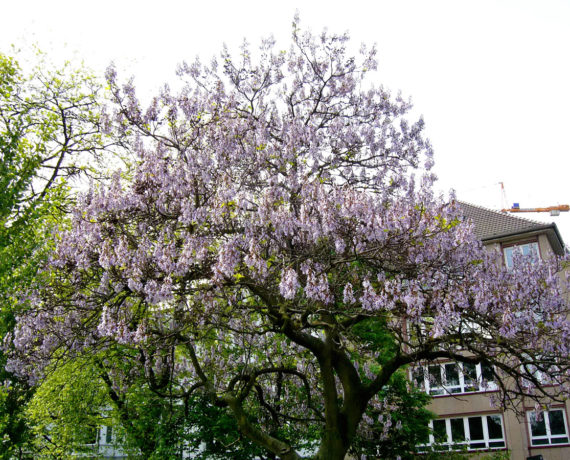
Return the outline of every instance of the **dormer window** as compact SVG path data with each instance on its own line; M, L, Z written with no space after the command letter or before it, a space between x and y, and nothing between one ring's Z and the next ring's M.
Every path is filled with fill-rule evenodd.
M503 252L505 264L508 269L512 269L517 258L522 257L527 258L533 262L540 260L540 255L538 243L537 241L531 241L520 244L516 244L505 246L503 246Z

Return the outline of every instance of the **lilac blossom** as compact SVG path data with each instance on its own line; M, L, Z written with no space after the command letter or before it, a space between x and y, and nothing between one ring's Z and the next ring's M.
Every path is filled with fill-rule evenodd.
M279 287L281 295L286 299L292 299L294 298L299 287L298 277L296 271L290 268L284 270Z

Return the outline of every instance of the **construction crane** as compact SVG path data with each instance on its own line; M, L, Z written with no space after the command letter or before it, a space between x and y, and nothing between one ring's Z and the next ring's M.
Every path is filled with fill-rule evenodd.
M502 209L501 212L506 213L508 212L513 213L529 212L533 213L544 212L549 212L551 216L559 216L561 212L566 212L570 211L570 205L565 204L561 205L547 207L533 208L521 208L519 203L513 203L512 207L508 209ZM501 187L502 206L507 206L507 199L505 187L503 181L498 183Z
M521 208L518 203L513 203L513 206L509 209L503 209L500 211L505 212L517 213L526 212L531 212L535 213L540 212L549 212L551 216L559 216L561 212L566 212L570 211L570 205L565 204L563 205L554 206L538 208Z

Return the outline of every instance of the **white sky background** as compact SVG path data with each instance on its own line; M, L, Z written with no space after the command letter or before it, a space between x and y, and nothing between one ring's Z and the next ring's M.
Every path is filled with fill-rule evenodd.
M454 187L460 199L495 209L504 207L499 182L504 182L509 205L518 201L522 207L542 207L570 203L568 178L570 158L570 0L403 0L347 1L307 0L303 2L175 0L150 1L118 0L83 1L77 0L4 0L0 10L0 52L11 54L10 44L25 51L35 43L54 60L82 60L99 74L113 60L123 78L134 75L140 90L148 92L175 78L175 66L183 60L192 61L197 54L206 62L221 50L223 43L234 49L246 38L254 46L263 37L274 34L279 49L289 49L292 18L298 9L302 27L317 33L326 27L333 32L349 32L357 49L361 43L378 44L379 70L374 76L376 82L413 99L416 114L424 114L427 134L434 146L439 188L445 192ZM548 214L518 214L531 219L556 222L566 243L570 243L570 213L552 219Z

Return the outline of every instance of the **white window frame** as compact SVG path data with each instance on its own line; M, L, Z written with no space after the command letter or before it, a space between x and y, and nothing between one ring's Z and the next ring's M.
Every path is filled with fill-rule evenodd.
M536 261L539 261L541 259L539 246L538 241L528 241L523 243L504 246L502 249L505 266L509 269L513 269L513 257L515 254L515 252L524 253L525 247L532 248L528 256L532 258L533 252L536 256ZM509 258L508 252L512 252Z
M468 451L492 450L505 449L506 445L504 422L502 415L499 413L493 413L491 414L463 416L435 419L445 422L447 440L440 444L435 444L435 436L433 432L433 420L428 423L431 431L429 435L429 443L418 446L419 453L427 447L433 446L440 447L444 450L461 450L466 446ZM463 422L465 441L457 442L453 442L452 437L451 420L461 419ZM481 420L483 435L483 439L471 439L469 425L469 418L480 418ZM502 438L490 438L487 417L498 417L501 425ZM478 447L470 447L471 443L484 444L484 446ZM490 445L494 442L494 446ZM503 445L495 445L501 443Z
M528 430L531 446L535 447L569 445L570 441L570 435L569 435L567 418L565 408L553 408L548 411L543 411L542 414L544 421L546 430L546 434L544 435L533 436L532 431L532 421L531 417L537 415L536 411L528 411L527 414ZM562 412L565 434L552 434L550 424L550 412ZM546 440L548 443L540 443L536 444L534 440ZM566 441L562 442L552 442L553 440L566 438Z
M466 382L466 375L464 371L464 363L451 362L428 364L415 369L417 370L421 369L423 373L423 387L425 392L433 396L455 395L459 394L489 391L493 391L497 389L497 384L493 381L487 381L484 383L482 368L482 363L475 364L476 378L473 389ZM453 366L457 371L459 378L459 383L455 385L448 385L446 381L446 374L445 370L446 366ZM441 385L431 382L429 370L435 366L439 367L440 379Z

